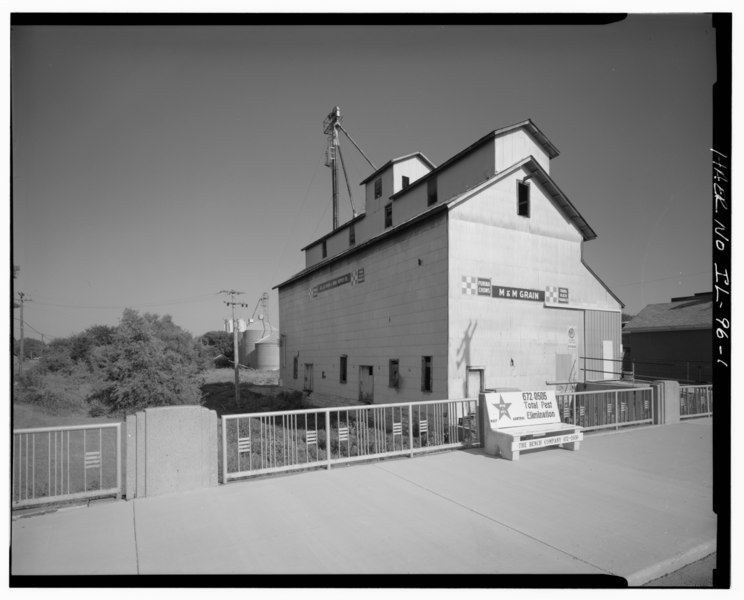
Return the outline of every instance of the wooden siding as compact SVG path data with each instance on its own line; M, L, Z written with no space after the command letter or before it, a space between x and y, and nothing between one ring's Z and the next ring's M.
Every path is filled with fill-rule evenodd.
M436 176L439 204L466 191L485 181L496 173L510 167L531 154L548 173L550 158L526 130L520 129L500 136L485 143L463 158L453 163ZM430 171L419 157L411 158L392 165L365 184L364 203L365 218L358 222L356 228L357 244L370 239L385 230L384 217L384 208L390 201L390 196L402 190L401 175L409 175L412 184ZM428 208L426 186L422 185L395 199L393 206L393 225L399 224L421 213ZM334 256L348 248L348 232L344 227L326 240L327 256ZM306 250L305 265L309 267L323 260L320 243ZM374 184L377 179L382 179L382 196L374 198Z
M525 158L532 155L546 172L550 173L550 158L544 150L542 146L524 129L519 129L502 135L496 138L495 145L495 167L498 173L506 169Z
M547 381L555 381L564 375L569 353L573 380L582 380L578 357L584 355L584 310L611 310L617 316L617 337L619 333L620 306L581 262L581 235L534 182L531 187L531 218L517 216L516 183L525 173L517 173L512 177L497 181L474 196L452 207L449 214L450 264L449 356L450 388L454 398L465 393L467 365L485 366L486 387L545 388ZM568 304L547 307L544 302L490 297L463 293L463 277L488 279L492 285L543 291L550 287L568 289ZM568 328L575 329L575 344L569 341Z
M393 168L390 167L368 182L365 187L365 218L360 224L359 232L361 241L369 239L384 230L384 206L390 201L389 199L393 192L394 183L393 178ZM374 199L374 181L379 178L382 180L382 195L378 198Z
M621 378L622 362L616 362L609 363L611 373L605 373L609 370L605 365L603 353L603 341L607 340L612 341L613 361L622 361L621 346L621 313L604 311L588 310L585 313L585 353L582 361L585 365L585 381L591 381L607 379L617 379Z
M447 398L447 243L446 214L422 222L418 226L382 241L279 289L279 307L282 332L285 336L287 361L281 372L283 384L295 389L302 389L302 378L292 378L292 360L299 353L299 364L312 363L314 367L314 389L316 393L356 400L359 394L359 365L374 365L374 403ZM364 268L364 282L353 285L347 283L311 296L312 287ZM421 357L425 355L433 356L434 388L432 393L421 393ZM389 359L399 359L401 384L397 390L388 386ZM339 384L339 357L347 354L347 384Z
M430 167L423 162L419 157L410 157L412 158L393 164L393 193L396 193L402 189L402 176L408 176L410 180L409 184L413 184L418 179L430 172Z

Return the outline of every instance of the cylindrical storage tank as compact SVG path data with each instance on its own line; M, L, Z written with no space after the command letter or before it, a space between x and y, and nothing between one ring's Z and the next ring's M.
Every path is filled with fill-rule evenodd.
M280 336L278 331L272 331L268 338L255 344L255 351L256 363L255 368L260 369L275 370L280 368Z
M256 342L262 338L264 334L262 330L251 329L247 329L240 334L239 341L239 361L241 365L254 367L255 359L255 350Z

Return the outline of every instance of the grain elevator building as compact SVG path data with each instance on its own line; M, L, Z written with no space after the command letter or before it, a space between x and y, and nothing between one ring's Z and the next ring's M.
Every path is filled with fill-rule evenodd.
M550 176L550 161L558 155L557 149L531 120L490 132L437 167L419 152L391 160L364 180L365 211L304 248L306 268L277 286L282 333L279 353L283 385L341 399L381 403L474 397L485 388L545 389L569 382L620 378L621 302L582 260L583 243L597 236Z

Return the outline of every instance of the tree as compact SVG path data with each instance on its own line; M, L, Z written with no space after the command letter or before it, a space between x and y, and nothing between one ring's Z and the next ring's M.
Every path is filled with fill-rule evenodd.
M51 341L46 348L41 364L44 371L67 373L71 373L75 365L71 357L73 343L73 339L69 337L67 338L58 338Z
M96 348L109 345L113 342L116 331L115 327L100 325L95 325L78 334L71 337L70 356L73 361L77 363L84 363L90 368L94 368L91 364L91 353Z
M234 350L234 344L233 335L224 331L211 331L202 335L200 340L203 345L214 349L215 355L222 354L231 360L233 360Z
M25 338L24 343L24 359L40 358L44 353L45 344L41 341L34 338ZM20 340L14 340L14 353L17 357L20 353Z
M172 322L170 316L160 318L156 315L148 314L141 316L134 310L126 309L109 345L95 347L92 353L92 360L98 366L101 377L94 397L109 407L112 411L130 413L147 407L186 404L201 404L201 395L196 348L190 335Z

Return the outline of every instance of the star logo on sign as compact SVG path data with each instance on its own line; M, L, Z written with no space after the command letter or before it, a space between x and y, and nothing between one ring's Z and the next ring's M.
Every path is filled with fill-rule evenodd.
M498 419L499 421L503 415L511 419L510 415L508 410L512 403L505 403L502 396L500 394L500 400L498 404L492 402L492 405L498 409L499 413Z

